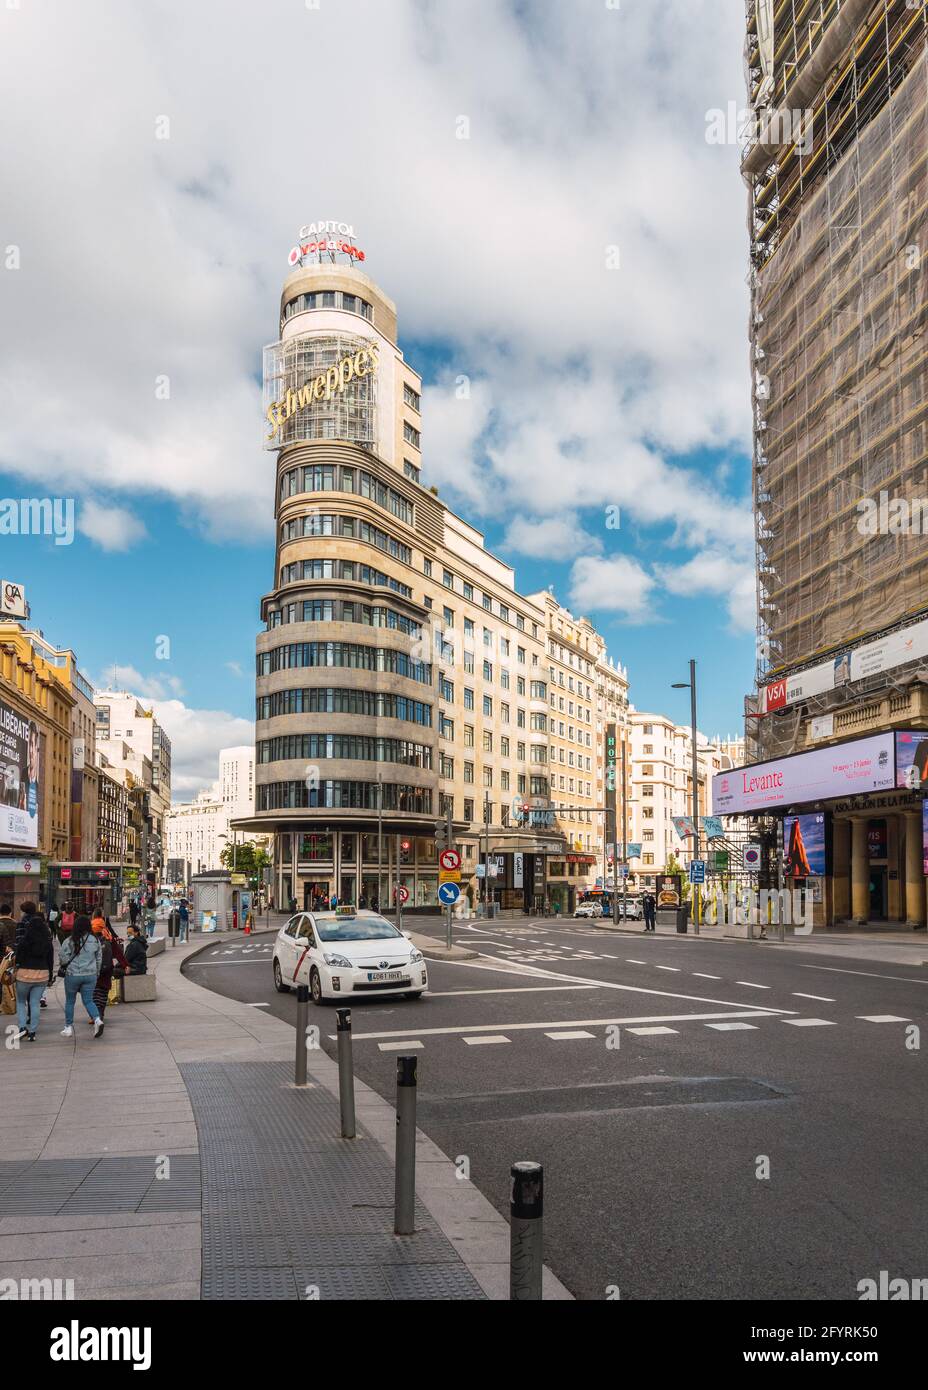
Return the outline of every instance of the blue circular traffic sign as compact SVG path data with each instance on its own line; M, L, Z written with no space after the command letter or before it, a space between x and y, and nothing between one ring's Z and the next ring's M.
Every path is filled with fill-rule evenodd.
M447 882L440 885L438 893L440 903L445 906L452 906L457 903L460 896L460 888L458 884L453 882Z

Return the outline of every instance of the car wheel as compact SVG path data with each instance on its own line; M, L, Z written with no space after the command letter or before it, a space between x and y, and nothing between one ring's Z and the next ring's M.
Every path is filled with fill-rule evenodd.
M309 986L312 999L315 1005L322 1005L325 1001L323 993L320 974L317 968L313 966L310 972Z
M275 957L273 964L273 974L275 990L280 993L285 993L290 992L288 987L283 981L279 960Z
M406 993L405 998L411 1000L417 1000L421 998L423 991L419 990Z

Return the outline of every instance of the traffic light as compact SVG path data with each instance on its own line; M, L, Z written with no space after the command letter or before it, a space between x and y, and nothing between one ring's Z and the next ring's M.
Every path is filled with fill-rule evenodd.
M412 844L409 839L402 839L400 842L400 851L401 863L407 865L410 863Z
M448 833L446 825L443 820L436 826L435 837L436 848L439 852L449 847Z

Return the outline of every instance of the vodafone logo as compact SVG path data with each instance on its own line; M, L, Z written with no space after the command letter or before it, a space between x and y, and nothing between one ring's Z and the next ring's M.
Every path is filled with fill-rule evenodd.
M365 253L350 242L333 238L324 238L319 240L309 241L293 247L289 254L288 261L291 267L301 264L306 257L316 254L330 252L340 252L359 262L366 260Z

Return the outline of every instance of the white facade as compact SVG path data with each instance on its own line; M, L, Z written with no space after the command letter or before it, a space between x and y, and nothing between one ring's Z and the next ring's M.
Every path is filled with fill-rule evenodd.
M222 869L220 855L231 839L229 808L216 793L214 788L199 793L193 802L172 807L166 816L167 859L180 859L188 862L192 873Z
M219 755L219 795L222 802L234 817L254 815L254 789L255 749L253 745L221 749Z

